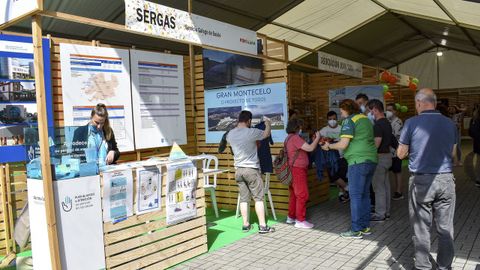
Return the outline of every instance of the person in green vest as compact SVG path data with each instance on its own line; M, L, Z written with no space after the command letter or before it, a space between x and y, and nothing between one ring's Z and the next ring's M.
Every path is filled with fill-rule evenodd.
M327 142L322 145L322 149L327 150L340 150L344 151L344 157L348 163L348 173L350 198L351 216L351 229L339 235L344 238L361 238L365 235L371 235L370 222L370 187L375 170L378 162L377 151L374 140L373 126L370 120L360 111L360 107L352 99L347 99L341 102L340 107L341 115L345 119L342 124L339 142L331 144Z

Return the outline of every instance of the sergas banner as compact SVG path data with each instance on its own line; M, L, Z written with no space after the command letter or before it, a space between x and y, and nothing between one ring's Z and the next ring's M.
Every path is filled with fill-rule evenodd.
M319 69L332 72L346 75L359 78L363 78L363 73L362 64L352 61L333 55L324 52L318 51L318 65Z
M227 88L205 91L205 119L206 143L219 143L224 133L236 127L239 114L243 110L249 110L253 113L252 127L262 123L263 116L267 117L271 120L272 128L272 138L274 142L283 142L286 136L287 113L286 88L286 83L273 83L271 84L254 85L248 86Z
M127 29L171 39L216 47L252 54L257 54L257 39L256 32L194 14L191 15L187 12L147 1L141 0L125 0L125 23Z
M37 0L2 0L0 6L0 25L2 25L15 20L26 16L31 14L39 9L38 2Z

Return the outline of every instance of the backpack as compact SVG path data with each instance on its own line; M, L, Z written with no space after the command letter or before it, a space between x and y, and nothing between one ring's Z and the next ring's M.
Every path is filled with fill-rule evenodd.
M224 133L218 147L218 153L223 153L225 150L227 145L227 141L226 139L229 132L230 131L228 131Z
M289 186L291 183L293 178L288 160L287 144L290 139L292 136L288 137L284 143L284 146L277 157L275 159L273 163L274 167L274 171L276 175L278 180L283 184ZM292 165L293 166L297 158L299 153L299 149L297 149L297 150L294 157Z

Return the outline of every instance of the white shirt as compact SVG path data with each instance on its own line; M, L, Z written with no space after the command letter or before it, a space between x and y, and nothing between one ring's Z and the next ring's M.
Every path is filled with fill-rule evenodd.
M327 125L320 130L320 135L323 137L331 138L336 140L337 141L340 139L341 127L342 126L338 125L334 128L333 128L328 125ZM342 150L338 150L339 153L341 158L343 158L343 152Z

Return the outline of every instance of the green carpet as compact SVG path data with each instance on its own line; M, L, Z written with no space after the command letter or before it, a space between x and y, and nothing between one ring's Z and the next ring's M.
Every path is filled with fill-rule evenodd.
M250 216L250 222L254 225L252 230L246 233L241 231L242 225L242 217L235 218L235 211L231 210L223 210L219 209L219 218L215 217L213 209L207 207L207 226L208 248L209 252L212 252L248 236L253 234L258 233L258 221L254 211L251 211ZM286 216L277 214L277 221L273 220L271 213L268 217L268 225L273 225L286 219Z

